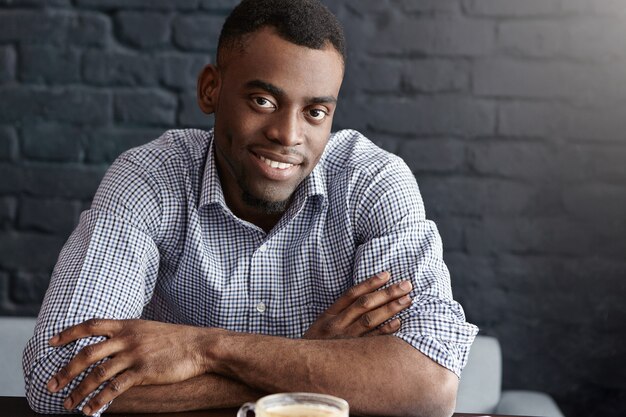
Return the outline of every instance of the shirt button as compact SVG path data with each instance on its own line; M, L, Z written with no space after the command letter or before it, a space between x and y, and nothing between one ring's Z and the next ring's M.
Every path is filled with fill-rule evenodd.
M259 302L256 306L256 310L260 313L264 313L266 310L266 306L263 302Z
M259 248L259 251L264 252L266 252L268 248L266 244L262 244Z

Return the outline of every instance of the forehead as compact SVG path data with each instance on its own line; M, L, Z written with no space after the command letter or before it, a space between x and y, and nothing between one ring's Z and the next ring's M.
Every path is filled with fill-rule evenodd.
M222 73L225 82L229 83L238 82L244 84L249 81L257 79L269 82L285 89L291 87L306 87L310 89L325 90L322 92L318 91L314 94L337 95L343 78L344 68L342 56L330 43L320 50L294 44L280 37L272 27L265 27L245 37L242 43L231 48L223 54Z

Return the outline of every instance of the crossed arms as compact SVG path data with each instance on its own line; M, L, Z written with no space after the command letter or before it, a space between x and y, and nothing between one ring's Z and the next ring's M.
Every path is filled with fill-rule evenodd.
M168 218L170 224L192 224L193 216L183 217L187 206L180 209L178 195L169 195L182 187L157 184L131 155L116 162L104 179L91 207L64 247L43 304L34 338L26 346L24 361L29 403L38 412L57 413L65 409L95 413L115 397L109 411L161 411L230 406L276 391L319 391L337 395L349 400L353 412L361 414L446 416L452 413L459 374L476 330L466 322L461 308L452 299L447 269L441 258L441 243L435 226L424 218L422 202L411 171L400 163L384 164L384 172L358 179L365 189L363 199L340 199L351 207L334 211L339 224L352 224L361 234L358 245L340 250L334 246L355 240L350 234L334 241L334 245L318 248L347 254L350 262L318 263L314 271L293 270L285 275L302 273L299 283L310 284L309 275L347 284L363 282L336 300L340 292L324 301L325 312L316 320L307 316L290 329L292 336L305 335L301 340L226 331L220 323L207 328L128 319L139 317L162 300L166 280L157 280L162 271L173 271L166 248L177 248L178 234L169 232L159 219ZM175 299L175 308L195 309L188 292ZM364 280L381 270L392 271L386 281ZM183 269L181 276L212 276L212 272ZM193 322L183 312L160 321ZM400 291L399 278L407 277L415 288ZM222 315L220 309L205 308L197 314ZM407 306L398 303L410 291L414 300ZM403 322L391 322L375 331L378 325L397 315ZM76 324L93 317L125 320L97 320ZM294 308L289 316L298 319ZM47 339L58 333L60 339ZM340 273L334 269L347 265Z
M60 346L84 337L106 336L104 341L86 347L50 380L47 388L56 393L92 365L99 363L68 396L64 404L68 410L73 409L104 382L109 383L82 407L84 414L92 414L114 399L109 412L136 412L173 411L205 408L235 406L269 392L294 391L310 391L330 393L347 399L354 413L376 415L402 415L447 416L452 414L458 380L455 375L398 338L388 335L402 326L398 319L385 322L410 304L408 281L377 290L389 281L389 274L381 273L350 289L312 324L301 340L231 332L215 328L204 328L138 320L105 320L93 319L65 330L49 342L54 346Z

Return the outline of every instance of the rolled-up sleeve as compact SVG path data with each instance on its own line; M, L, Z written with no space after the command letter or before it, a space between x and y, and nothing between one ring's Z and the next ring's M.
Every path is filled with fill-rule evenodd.
M358 202L356 222L359 242L355 263L354 282L360 282L381 271L390 271L392 279L388 285L404 280L411 280L413 287L411 293L412 301L411 306L395 316L401 319L401 328L395 335L459 376L466 363L471 345L478 331L477 327L467 322L461 305L453 299L449 272L443 260L442 242L435 223L426 219L423 202L416 181L408 167L399 158L395 158L363 183L364 191Z
M66 328L92 318L128 319L140 317L144 306L150 299L158 271L159 253L152 237L158 227L159 208L158 193L140 173L131 161L120 158L108 171L99 188L91 208L82 214L79 224L62 249L42 305L33 337L26 346L23 357L26 397L32 409L41 413L59 413L68 412L63 407L63 401L93 367L76 378L66 387L57 393L49 393L46 383L84 347L102 340L102 338L86 338L59 348L50 347L48 341L51 337Z

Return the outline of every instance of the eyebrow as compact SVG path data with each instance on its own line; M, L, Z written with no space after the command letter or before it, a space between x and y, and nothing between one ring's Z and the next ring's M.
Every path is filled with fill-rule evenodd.
M246 83L246 87L251 88L259 88L266 91L275 96L282 97L286 95L285 91L279 87L267 82L261 80L255 79L257 80L252 80ZM314 97L307 99L307 101L314 104L333 103L337 103L337 98L330 96L321 96L319 97Z

